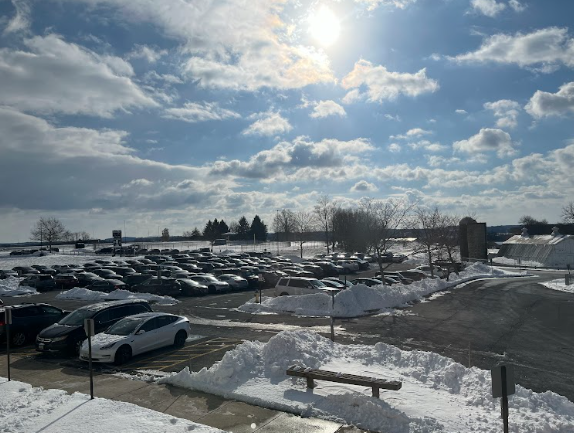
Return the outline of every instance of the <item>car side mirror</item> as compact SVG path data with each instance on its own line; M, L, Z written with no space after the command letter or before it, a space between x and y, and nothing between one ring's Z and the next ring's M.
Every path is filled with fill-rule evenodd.
M146 331L142 329L141 329L137 331L136 334L137 335L141 335L145 333Z

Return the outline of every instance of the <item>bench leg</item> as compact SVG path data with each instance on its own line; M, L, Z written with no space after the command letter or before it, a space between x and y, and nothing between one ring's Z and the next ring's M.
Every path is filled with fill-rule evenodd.
M315 384L313 379L309 377L306 378L307 382L307 388L308 388L312 389L315 388Z
M373 386L372 389L372 395L373 397L380 398L379 389L378 387Z

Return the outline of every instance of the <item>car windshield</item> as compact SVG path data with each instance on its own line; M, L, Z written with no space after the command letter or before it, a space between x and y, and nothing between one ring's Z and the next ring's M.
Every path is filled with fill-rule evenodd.
M78 326L82 325L85 319L90 318L94 315L95 311L93 309L81 308L76 310L68 315L58 322L59 324L69 326Z
M106 334L113 335L129 335L133 333L137 327L145 321L145 319L141 318L126 317L113 325L105 331Z
M310 283L315 288L323 288L327 287L323 282L316 280L311 280Z

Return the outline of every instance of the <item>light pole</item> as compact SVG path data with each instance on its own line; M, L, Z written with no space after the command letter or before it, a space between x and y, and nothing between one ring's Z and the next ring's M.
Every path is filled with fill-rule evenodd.
M276 212L276 233L277 251L277 255L279 255L279 209L277 209Z

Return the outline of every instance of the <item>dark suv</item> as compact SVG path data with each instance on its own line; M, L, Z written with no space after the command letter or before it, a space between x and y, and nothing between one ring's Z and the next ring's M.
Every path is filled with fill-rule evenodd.
M33 341L38 333L47 326L51 325L65 317L69 313L60 309L44 303L31 303L12 306L12 323L10 326L10 340L12 346L21 346L28 341ZM5 341L6 337L5 312L5 308L0 307L0 340Z
M52 275L44 274L37 275L30 275L24 279L18 284L21 286L27 286L35 288L39 292L51 290L55 290L58 287L54 278Z
M42 330L38 335L36 339L36 350L42 352L60 352L65 351L74 352L78 352L82 342L87 338L83 327L85 319L94 319L95 325L95 332L98 333L102 331L124 317L136 314L152 311L148 303L143 300L123 300L121 301L113 301L94 304L82 307L74 311L58 322Z

